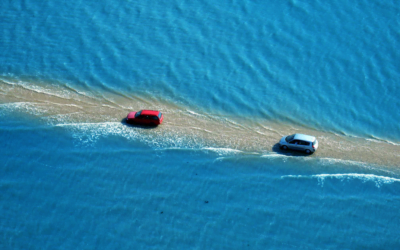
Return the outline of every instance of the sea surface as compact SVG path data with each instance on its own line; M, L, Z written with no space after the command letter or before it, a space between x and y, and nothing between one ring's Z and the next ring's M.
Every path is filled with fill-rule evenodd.
M343 1L299 0L245 1L165 1L99 0L75 1L3 0L0 6L0 249L400 249L400 243L400 49L400 5L395 0ZM277 144L282 136L295 133L316 135L320 148L312 155L280 150ZM127 125L124 120L128 112L141 109L158 109L165 115L164 124L154 128Z

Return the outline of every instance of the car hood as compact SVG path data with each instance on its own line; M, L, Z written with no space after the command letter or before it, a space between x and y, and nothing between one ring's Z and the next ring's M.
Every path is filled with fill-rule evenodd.
M286 140L285 140L287 136L283 136L280 141L280 144L287 144Z

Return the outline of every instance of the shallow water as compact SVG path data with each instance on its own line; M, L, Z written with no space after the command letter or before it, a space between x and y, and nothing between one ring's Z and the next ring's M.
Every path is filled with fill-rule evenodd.
M397 249L400 245L398 208L400 127L398 78L400 80L399 27L400 8L395 1L328 2L276 1L229 1L192 3L179 1L114 2L103 0L79 2L5 1L0 3L2 24L0 46L0 190L0 249L186 249L345 248ZM319 150L310 156L294 152L281 152L276 145L282 136L294 133L314 134L319 140ZM123 120L129 111L154 108L165 113L165 123L153 129L126 125Z

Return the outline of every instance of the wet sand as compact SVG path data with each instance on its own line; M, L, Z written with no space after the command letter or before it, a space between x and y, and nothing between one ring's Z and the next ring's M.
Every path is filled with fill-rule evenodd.
M29 82L3 78L0 82L0 114L4 112L13 112L20 115L32 116L32 119L39 119L50 125L89 133L95 129L97 134L103 129L101 133L119 135L129 139L140 139L158 147L209 148L221 148L238 152L262 154L298 155L294 152L285 152L280 150L277 144L282 136L295 133L303 133L316 136L319 142L319 148L316 153L307 157L324 158L360 162L381 165L388 167L398 167L400 160L399 145L395 143L372 138L360 138L328 132L318 131L314 129L280 123L273 121L260 119L256 120L203 113L201 111L183 107L170 100L162 100L149 96L126 95L121 93L90 92L73 89L65 85L52 84L29 81ZM141 109L156 109L164 113L165 119L163 124L153 129L146 129L124 124L123 120L130 111Z

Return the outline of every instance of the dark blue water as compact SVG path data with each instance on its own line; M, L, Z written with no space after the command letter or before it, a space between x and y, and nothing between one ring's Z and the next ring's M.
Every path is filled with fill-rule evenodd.
M9 1L0 2L1 34L0 55L0 249L264 249L268 248L341 249L399 249L400 243L398 234L400 177L398 168L400 133L399 91L400 67L399 40L400 8L396 1L327 2L275 1L227 1L194 3L182 1L81 1L75 2ZM270 143L266 148L261 142L271 140L262 130L257 137L243 130L261 131L235 122L256 119L268 129L270 123L280 124L283 132L275 127L270 130L278 137L289 130L298 131L305 129L319 133L321 152L311 157L275 153ZM155 129L130 127L120 122L128 110L159 107L166 116L166 123ZM340 145L328 147L329 137L343 135ZM351 138L369 139L371 144L352 144ZM347 153L344 158L328 152L336 149ZM378 165L388 157L390 165ZM382 159L371 162L367 155ZM365 155L356 150L362 148Z

